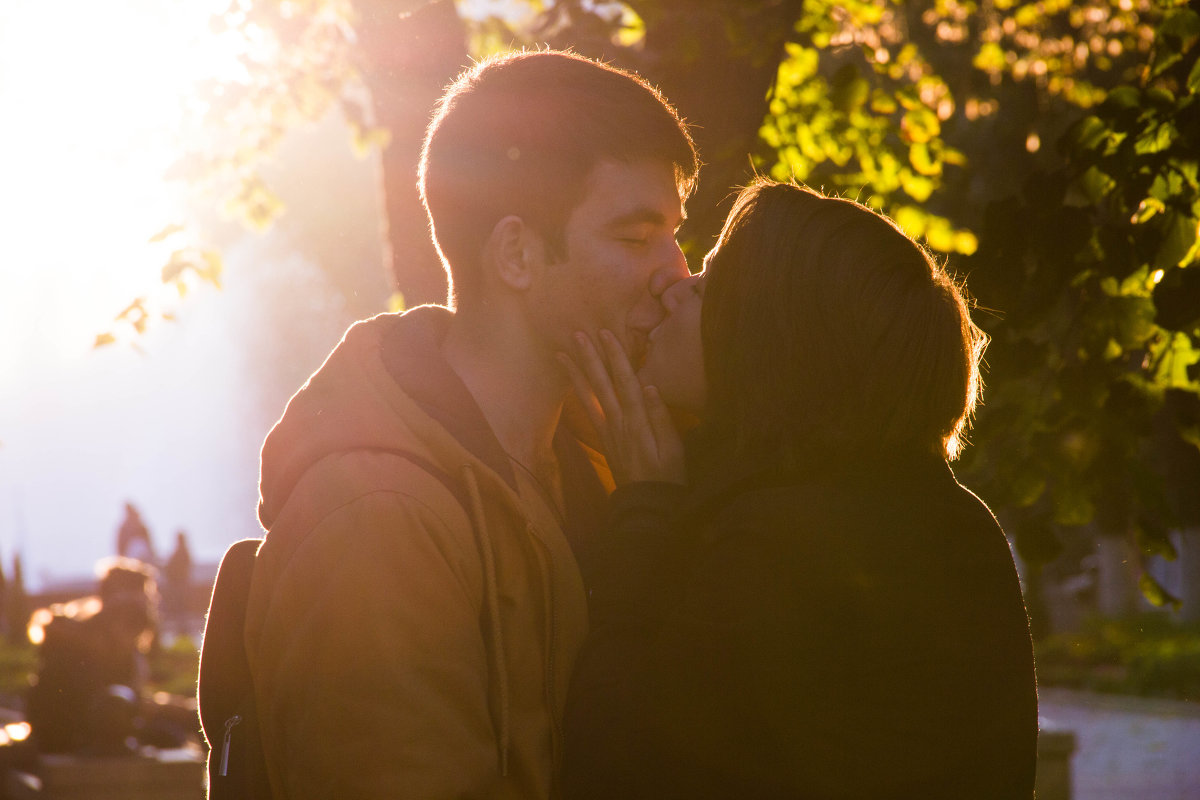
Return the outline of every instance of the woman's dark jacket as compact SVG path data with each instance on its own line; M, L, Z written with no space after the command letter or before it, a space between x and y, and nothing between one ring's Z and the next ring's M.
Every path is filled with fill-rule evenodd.
M703 480L692 492L665 484L632 484L614 493L611 529L581 563L590 592L592 632L579 659L567 711L565 778L569 798L1031 798L1036 761L1037 705L1032 650L1025 608L1008 542L987 506L956 482L946 463L933 458L904 460L812 478L778 473Z

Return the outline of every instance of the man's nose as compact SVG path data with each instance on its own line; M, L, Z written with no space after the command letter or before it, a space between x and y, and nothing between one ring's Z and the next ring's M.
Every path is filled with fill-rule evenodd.
M679 281L690 276L686 260L678 243L672 240L671 245L662 265L652 274L650 282L650 294L661 301L668 289Z

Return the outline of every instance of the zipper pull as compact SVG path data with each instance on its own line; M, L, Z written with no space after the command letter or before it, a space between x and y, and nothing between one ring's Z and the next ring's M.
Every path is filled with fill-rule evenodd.
M227 776L230 750L232 729L243 721L240 715L235 714L226 720L221 754L218 775L223 777Z

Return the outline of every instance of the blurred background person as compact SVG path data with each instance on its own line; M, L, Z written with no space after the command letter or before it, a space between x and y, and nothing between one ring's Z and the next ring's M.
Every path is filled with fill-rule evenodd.
M156 635L159 604L154 568L140 561L120 556L100 562L99 594L37 610L30 619L29 639L39 647L37 676L27 698L27 713L34 743L40 752L114 755L134 753L140 745L179 747L195 736L197 727L195 712L186 699L147 696L148 654Z

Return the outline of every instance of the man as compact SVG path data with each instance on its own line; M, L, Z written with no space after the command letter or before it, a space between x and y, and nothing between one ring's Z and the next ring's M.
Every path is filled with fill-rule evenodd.
M257 557L247 613L246 638L270 779L276 798L542 798L556 796L564 697L575 656L586 631L586 597L575 559L604 500L602 459L559 423L569 384L555 357L578 331L612 330L635 355L662 316L659 295L688 271L674 236L699 165L691 139L675 111L641 79L574 55L549 51L515 54L485 61L464 73L447 91L426 136L419 183L440 253L451 279L454 311L430 305L357 324L291 403L263 446L260 519L269 532Z
M30 619L29 636L38 647L38 676L28 695L26 708L38 752L113 755L128 755L140 745L177 748L194 739L197 721L194 707L189 709L186 697L150 695L146 690L147 656L157 632L159 598L153 567L135 559L117 556L100 563L98 594L36 610Z

